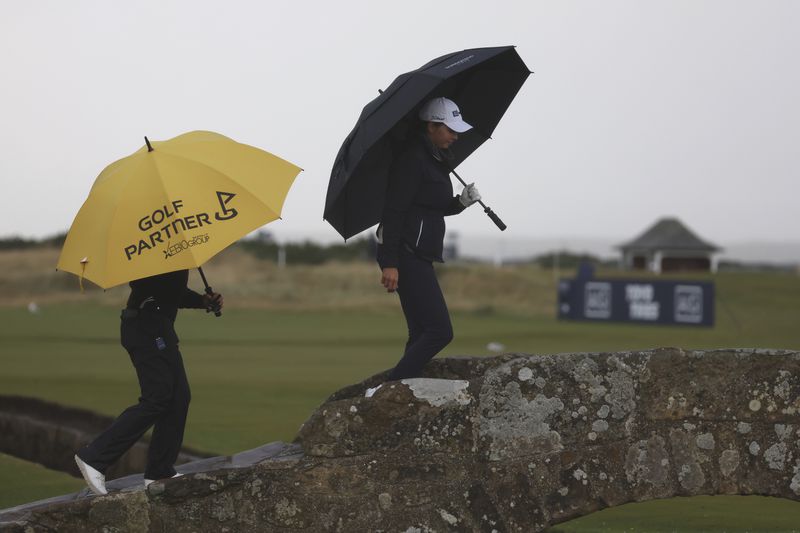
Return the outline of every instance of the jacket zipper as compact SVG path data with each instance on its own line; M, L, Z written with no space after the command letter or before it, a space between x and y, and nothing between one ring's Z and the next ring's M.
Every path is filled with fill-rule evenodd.
M423 229L424 218L420 220L420 225L418 237L416 241L415 247L418 247L421 237Z

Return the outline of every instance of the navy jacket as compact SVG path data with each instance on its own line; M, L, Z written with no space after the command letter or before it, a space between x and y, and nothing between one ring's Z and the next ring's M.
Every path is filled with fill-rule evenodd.
M157 309L157 313L169 319L170 322L174 322L179 308L204 308L203 296L187 287L189 274L187 270L181 270L130 281L131 292L127 304L128 309L140 309L145 305L152 310ZM154 299L153 305L145 304L145 300Z
M445 229L444 217L459 213L465 209L453 192L448 167L434 157L434 147L423 134L412 139L405 148L395 159L390 170L388 189L381 226L383 244L378 246L377 258L381 268L398 267L400 248L407 245L421 258L441 262Z

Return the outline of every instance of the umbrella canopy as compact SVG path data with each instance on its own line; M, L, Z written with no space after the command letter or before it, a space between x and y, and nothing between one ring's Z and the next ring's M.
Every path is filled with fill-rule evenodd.
M260 149L236 142L222 135L205 131L193 131L163 142L146 141L146 146L106 167L98 177L69 231L56 268L78 275L106 288L144 277L200 266L217 253L246 234L279 217L288 191L301 169L293 164Z
M456 102L464 118L473 128L460 136L452 148L454 158L450 163L453 169L489 138L530 72L513 46L470 49L439 57L416 70L398 76L386 90L365 106L355 126L342 145L333 166L327 194L324 218L346 239L379 222L382 215L389 170L394 155L418 120L417 114L421 106L430 98L444 96Z

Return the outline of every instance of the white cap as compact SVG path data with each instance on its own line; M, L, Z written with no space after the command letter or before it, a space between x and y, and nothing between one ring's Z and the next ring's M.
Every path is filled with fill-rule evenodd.
M444 97L440 97L429 100L422 108L419 113L419 118L424 121L444 123L447 127L456 132L462 133L467 131L473 127L463 120L458 106L452 101Z

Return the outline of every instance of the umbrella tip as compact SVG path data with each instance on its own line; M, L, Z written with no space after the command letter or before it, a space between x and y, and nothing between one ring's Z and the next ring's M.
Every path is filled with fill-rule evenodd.
M378 88L379 95L382 94L383 94L383 90L379 89Z
M148 148L148 152L152 152L153 150L152 146L151 146L150 142L147 137L146 135L144 138L147 146Z

